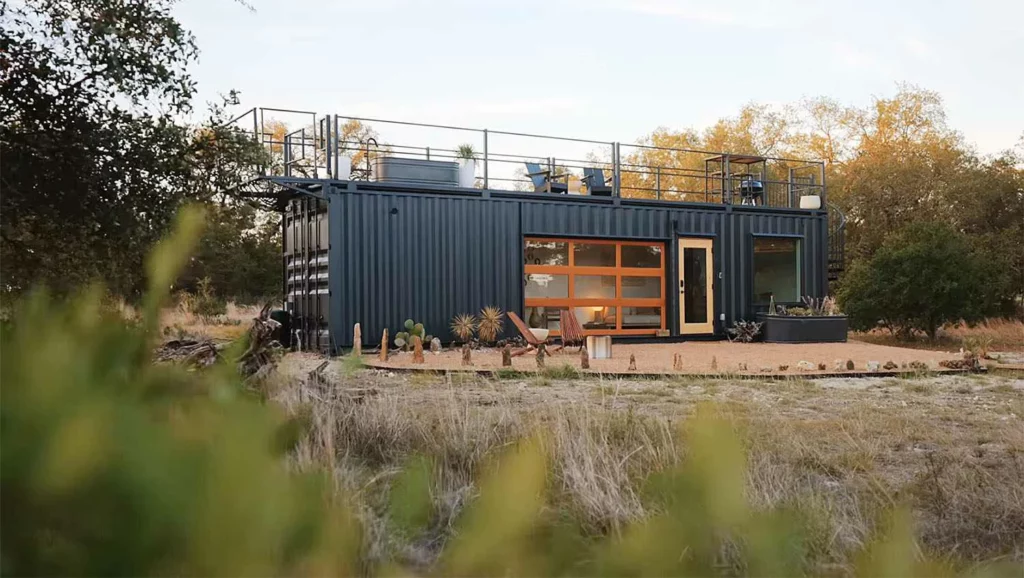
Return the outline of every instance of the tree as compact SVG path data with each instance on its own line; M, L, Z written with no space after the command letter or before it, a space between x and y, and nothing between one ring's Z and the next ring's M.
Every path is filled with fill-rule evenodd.
M18 292L40 282L61 293L96 278L105 278L113 291L126 296L137 292L141 285L143 253L164 233L169 219L186 195L185 128L175 122L176 115L188 111L194 86L185 69L197 54L193 39L170 15L171 1L138 2L127 0L31 0L12 6L0 1L0 156L0 272L3 292Z
M890 236L870 258L855 262L843 282L838 295L840 305L849 317L851 328L867 331L881 325L901 337L908 337L915 331L923 331L933 340L942 324L964 321L972 324L992 312L994 301L990 282L992 272L985 262L977 258L967 237L945 222L916 222Z

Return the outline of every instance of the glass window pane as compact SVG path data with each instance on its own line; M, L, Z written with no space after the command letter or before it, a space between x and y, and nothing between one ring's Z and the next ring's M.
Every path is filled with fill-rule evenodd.
M615 276L604 276L576 275L574 283L574 298L615 298Z
M582 267L614 267L616 260L615 253L617 245L611 244L574 243L574 265Z
M707 262L708 256L706 248L692 247L683 249L683 265L684 291L682 302L684 317L684 323L708 323L707 293L710 288L707 277Z
M661 245L655 246L623 245L621 248L622 253L621 258L621 267L650 268L659 268L663 265L661 261L662 249Z
M659 277L642 277L624 276L622 279L622 298L660 298L662 289L662 279Z
M574 310L575 315L585 330L600 330L615 329L616 309L614 306L588 306L586 307L576 307Z
M556 275L536 273L525 274L525 298L568 298L568 275Z
M754 270L753 289L755 303L768 303L773 295L776 302L800 302L800 278L799 239L783 238L755 237L754 242L753 266Z
M622 329L636 329L661 328L661 307L633 307L625 306L621 307L622 313Z
M568 308L562 307L542 307L526 306L524 310L526 324L532 328L546 328L552 330L559 330L560 324L559 312Z
M568 242L555 242L527 240L524 259L524 265L533 265L568 266Z

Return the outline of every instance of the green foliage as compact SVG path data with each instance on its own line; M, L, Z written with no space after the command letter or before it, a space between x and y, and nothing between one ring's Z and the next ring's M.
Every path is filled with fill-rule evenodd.
M188 372L178 366L152 363L151 350L156 336L158 311L167 301L167 288L198 237L200 216L194 210L184 215L175 235L156 250L148 268L150 284L141 324L124 324L120 318L103 314L101 290L90 291L69 302L56 302L40 292L20 304L12 324L0 334L2 392L0 454L3 500L0 568L8 575L177 575L351 574L359 533L347 511L326 498L330 488L323 476L289 474L280 455L295 443L290 421L244 393L232 362L202 372Z
M188 190L186 157L187 129L176 122L180 114L187 113L194 87L185 69L197 54L192 36L173 19L169 0L130 4L121 0L91 0L80 2L5 2L0 9L0 44L4 57L4 79L0 86L0 155L3 159L3 193L0 197L0 263L5 289L20 293L39 282L62 294L102 278L114 294L136 297L143 285L142 265L145 252L161 235Z
M183 292L180 298L180 307L187 313L206 321L226 313L227 306L225 300L213 294L210 278L203 278L198 282L195 293Z
M544 377L552 379L557 379L570 380L577 379L581 377L580 371L570 364L562 363L563 364L549 366L540 371L540 374Z
M934 340L938 328L944 324L962 320L969 323L976 322L993 311L995 299L992 294L990 270L979 256L974 255L966 237L943 222L923 222L911 224L890 237L870 259L855 263L843 281L838 297L849 318L851 327L860 330L869 330L880 325L900 335L908 335L915 331L923 331Z

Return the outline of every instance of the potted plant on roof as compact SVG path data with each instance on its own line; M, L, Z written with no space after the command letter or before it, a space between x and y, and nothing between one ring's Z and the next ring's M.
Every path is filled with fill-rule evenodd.
M472 188L475 186L476 153L472 145L467 143L461 145L456 149L455 156L459 165L459 187Z
M764 342L777 343L810 343L847 342L848 322L847 317L839 309L833 296L819 299L806 296L802 298L805 307L775 305L773 296L768 312L758 315L758 321L763 323Z

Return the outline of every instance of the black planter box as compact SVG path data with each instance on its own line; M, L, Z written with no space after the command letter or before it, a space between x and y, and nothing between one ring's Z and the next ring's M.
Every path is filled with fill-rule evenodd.
M758 314L758 321L763 323L762 330L765 342L774 343L806 343L847 342L848 321L846 316L771 316L764 314Z

